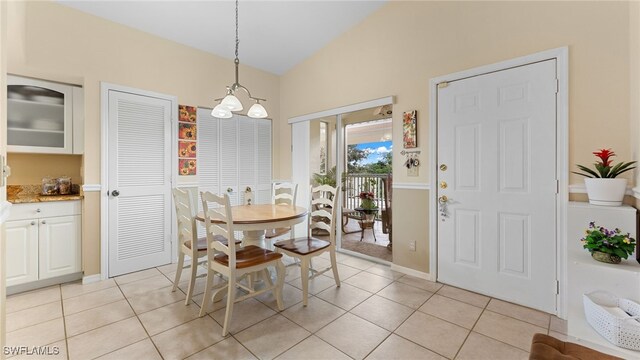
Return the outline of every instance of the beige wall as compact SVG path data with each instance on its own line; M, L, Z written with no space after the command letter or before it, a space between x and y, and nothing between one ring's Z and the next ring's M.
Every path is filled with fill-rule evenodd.
M223 96L225 86L232 83L234 74L232 61L181 45L50 2L9 2L9 24L8 73L29 76L84 86L85 102L85 149L83 177L85 184L97 184L101 182L100 171L101 134L100 111L100 81L177 96L180 104L211 107L213 98ZM84 205L83 230L83 266L86 276L100 272L99 254L100 238L99 215L100 197L96 194L86 194ZM279 79L274 75L241 65L241 74L244 85L251 89L252 93L268 99L265 105L271 117L275 119L273 129L273 144L280 144L279 105ZM274 174L279 174L280 148L273 148Z
M361 23L284 75L281 80L281 114L283 119L391 95L395 95L393 141L399 145L402 139L401 112L418 109L418 142L422 163L419 178L409 178L401 168L402 161L394 161L394 183L427 183L429 178L428 147L429 79L451 73L563 46L569 46L570 85L570 164L592 162L592 150L601 147L613 147L621 160L631 158L632 148L630 141L630 68L639 66L630 64L629 2L410 2L394 1L388 3ZM416 202L416 198L428 199L423 190L404 190L394 197L394 263L423 271L428 269L427 249L429 244L427 231L416 232L415 227L428 221L428 205ZM290 127L284 127L281 136L281 177L290 175ZM417 240L417 252L406 252L410 239ZM412 222L398 225L399 220L410 214ZM580 177L571 174L571 183L583 182ZM394 158L399 159L400 146L395 148Z
M63 176L70 176L74 184L83 184L81 172L82 164L82 155L59 155L8 153L7 162L12 170L12 174L8 179L8 185L17 185L40 184L43 177L48 176L55 178Z

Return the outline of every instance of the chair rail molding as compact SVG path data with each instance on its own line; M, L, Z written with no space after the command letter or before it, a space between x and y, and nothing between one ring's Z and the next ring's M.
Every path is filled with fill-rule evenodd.
M102 185L100 184L86 184L82 185L83 192L100 192L102 189Z
M421 190L430 190L431 188L431 184L427 183L409 183L399 182L395 182L391 185L393 189L400 189Z
M569 187L569 193L587 193L585 184L583 183L578 183L574 184L570 184ZM636 197L636 198L640 198L640 186L636 187L631 187L633 186L628 185L625 192L625 195L628 195Z

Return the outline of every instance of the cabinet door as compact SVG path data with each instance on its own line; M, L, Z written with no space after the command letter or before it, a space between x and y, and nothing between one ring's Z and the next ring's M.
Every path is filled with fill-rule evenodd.
M255 159L256 183L256 204L267 204L272 202L271 186L272 182L272 137L271 120L267 119L256 119L256 141Z
M7 145L7 151L12 152L37 153L72 154L73 131L72 127L73 115L72 86L14 76L8 76L7 81Z
M39 278L44 279L67 274L75 273L80 271L81 257L80 249L81 229L81 222L79 214L74 216L69 216L46 218L40 219L39 230Z
M10 286L38 280L38 227L37 220L20 220L6 222L5 226L6 230L6 254L7 269L6 285Z
M237 144L238 120L238 115L234 115L233 118L224 120L219 122L220 156L220 187L219 191L222 193L226 192L230 198L231 205L239 205L238 192L238 147L244 144Z

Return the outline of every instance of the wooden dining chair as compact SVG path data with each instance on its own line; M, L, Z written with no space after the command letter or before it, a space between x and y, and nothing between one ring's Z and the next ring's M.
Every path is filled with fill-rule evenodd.
M273 203L277 205L286 205L295 206L297 197L298 184L286 182L280 183L272 183L272 195ZM293 227L285 227L287 228L269 229L266 232L265 237L269 239L283 235L288 232L290 233L289 237L294 237L293 231Z
M300 260L301 274L303 293L303 305L307 307L308 301L308 281L332 269L336 286L340 287L340 281L336 262L335 239L336 227L337 203L339 188L335 188L328 185L322 185L311 189L311 199L310 212L308 216L308 231L306 237L294 238L277 242L274 245L276 252L285 254L292 257ZM310 267L311 258L328 251L330 255L331 265L323 270L315 270ZM321 229L329 232L329 241L319 239L312 236L313 229ZM311 270L312 276L308 276Z
M284 265L281 260L282 255L250 244L237 251L234 240L224 244L216 240L219 237L234 239L234 228L229 196L226 194L222 197L209 192L200 192L203 205L207 243L207 279L202 306L200 312L201 317L205 315L211 299L227 289L227 300L225 318L221 335L226 336L228 332L233 310L234 303L256 296L269 291L273 291L277 302L278 309L283 311L282 292L284 283L285 271ZM259 290L242 284L238 281L243 275L252 273L263 274L265 287ZM227 278L227 283L222 283L213 288L213 281L216 273L221 274ZM268 271L268 266L275 266L277 274L277 280L274 285ZM236 288L244 290L247 294L236 298Z
M185 190L175 188L172 190L176 212L177 222L177 235L179 244L178 261L176 273L172 292L175 292L180 281L182 270L191 267L190 278L187 294L185 301L185 305L189 304L192 296L197 274L197 268L201 258L205 257L207 253L206 238L198 239L193 246L194 241L197 237L197 231L194 210L189 192ZM185 255L189 257L191 261L189 266L184 266Z

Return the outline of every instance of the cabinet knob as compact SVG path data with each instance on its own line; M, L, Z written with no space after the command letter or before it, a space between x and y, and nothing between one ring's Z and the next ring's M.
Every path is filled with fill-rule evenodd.
M35 220L34 222L33 220L31 223L32 226L36 224Z
M41 209L39 208L35 210L37 211L35 212L40 213L41 211Z
M42 220L41 224L42 222L42 224L46 224L46 220Z

